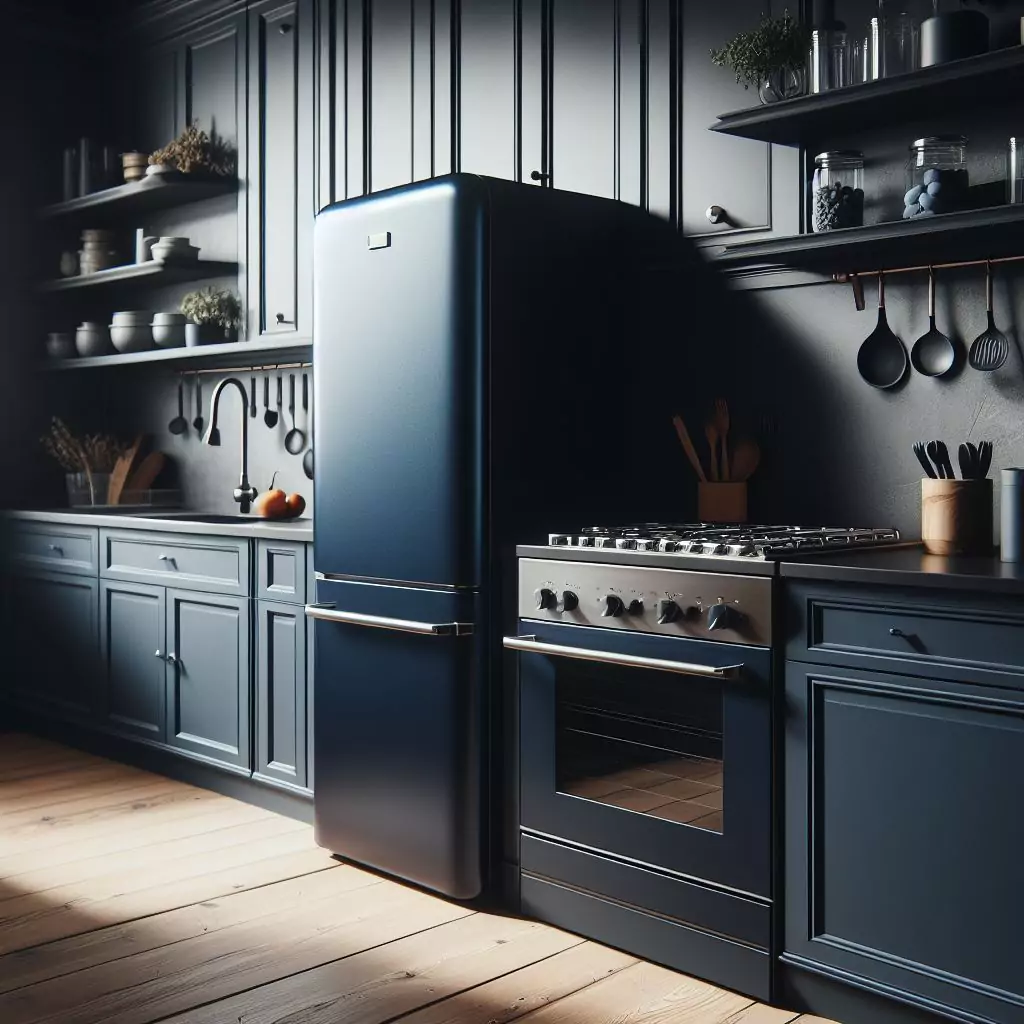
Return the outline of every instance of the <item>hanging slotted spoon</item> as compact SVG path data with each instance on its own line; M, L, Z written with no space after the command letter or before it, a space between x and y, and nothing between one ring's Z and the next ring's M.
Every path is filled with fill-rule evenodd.
M1009 353L1009 343L1007 338L995 325L992 309L993 301L992 274L991 263L987 262L986 274L987 329L977 337L971 346L968 357L969 363L973 369L985 372L989 372L999 369L1005 362Z
M873 387L881 389L891 388L900 383L906 374L908 359L904 344L888 325L885 307L884 275L880 273L878 280L878 322L875 329L862 344L857 355L858 370L862 378Z
M914 343L911 352L911 361L916 371L928 377L939 377L950 371L955 363L956 351L951 340L936 328L935 305L935 278L934 269L929 267L929 297L928 302L929 330Z

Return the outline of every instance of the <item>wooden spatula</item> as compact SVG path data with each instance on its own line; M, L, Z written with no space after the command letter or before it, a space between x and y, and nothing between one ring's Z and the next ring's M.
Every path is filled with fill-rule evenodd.
M112 471L108 486L107 501L109 505L119 505L126 481L133 470L145 436L140 434L135 439L131 446L119 457Z
M129 478L123 491L132 494L149 490L166 464L166 456L161 452L150 452L142 461Z

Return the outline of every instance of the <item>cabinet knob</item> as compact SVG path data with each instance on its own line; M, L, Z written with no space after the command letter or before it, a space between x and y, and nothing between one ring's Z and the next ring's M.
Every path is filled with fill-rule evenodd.
M158 556L158 560L165 562L173 567L175 563L175 557L167 554L161 554Z
M889 634L894 637L898 637L902 638L907 635L900 629L896 627L890 627Z
M534 170L529 174L532 181L545 181L550 180L551 176L550 172L545 172L538 170Z
M63 548L59 545L53 544L49 544L48 547L50 551L56 554L61 557L63 557Z
M178 664L178 658L174 652L169 652L164 659L170 664L174 665Z
M729 217L727 211L722 207L716 204L709 207L706 212L706 216L708 220L713 226L721 223L729 224Z
M296 321L287 319L284 313L278 312L275 317L277 324L285 324L294 325Z
M159 659L164 660L164 656L161 650L157 649L155 652L154 656Z
M289 23L282 23L279 27L279 33L282 35L286 35L290 33L292 29L292 25Z

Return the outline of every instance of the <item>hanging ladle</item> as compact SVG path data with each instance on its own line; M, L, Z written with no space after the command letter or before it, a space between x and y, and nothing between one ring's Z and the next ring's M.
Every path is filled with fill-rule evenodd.
M184 414L183 387L183 378L179 375L177 401L178 399L178 410L177 414L170 422L168 426L168 431L174 435L181 435L185 433L188 427L188 421Z
M305 446L305 433L297 427L295 407L295 373L289 375L289 410L292 422L292 428L286 435L284 443L287 452L292 455L298 455Z
M885 308L884 285L884 274L879 272L878 285L878 322L875 329L862 344L858 352L857 361L858 371L863 379L872 386L881 389L892 388L901 382L907 370L908 359L905 347L888 325Z
M949 372L953 367L956 357L956 350L952 341L936 328L935 303L935 277L934 268L929 267L929 295L928 300L929 330L916 341L911 350L911 362L917 372L930 377L939 377Z

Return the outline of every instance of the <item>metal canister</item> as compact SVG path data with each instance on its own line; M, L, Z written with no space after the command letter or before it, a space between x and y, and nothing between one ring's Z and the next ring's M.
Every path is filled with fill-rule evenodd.
M1005 562L1017 562L1024 561L1024 469L1012 468L1001 470L1001 560Z

